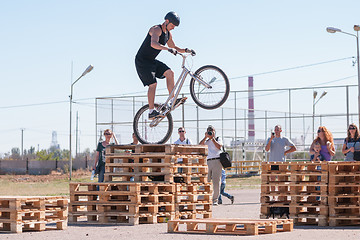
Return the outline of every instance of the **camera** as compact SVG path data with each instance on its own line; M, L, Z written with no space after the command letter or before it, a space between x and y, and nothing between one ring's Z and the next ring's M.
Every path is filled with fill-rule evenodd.
M213 132L212 131L208 131L207 134L211 136L213 135Z
M275 132L271 132L271 133L274 137L275 133Z

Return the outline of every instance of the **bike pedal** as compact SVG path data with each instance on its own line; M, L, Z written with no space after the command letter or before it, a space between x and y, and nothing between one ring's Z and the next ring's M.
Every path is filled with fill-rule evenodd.
M184 97L180 99L176 104L174 108L176 108L182 104L184 104L187 99L187 97Z

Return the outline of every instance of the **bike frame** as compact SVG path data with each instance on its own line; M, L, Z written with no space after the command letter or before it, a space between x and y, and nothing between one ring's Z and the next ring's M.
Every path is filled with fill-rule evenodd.
M154 127L158 125L167 114L174 110L176 100L179 95L186 78L189 75L202 85L207 88L211 88L211 86L201 79L201 76L198 76L192 73L185 65L185 61L186 59L189 55L178 53L183 59L181 68L183 69L174 87L169 96L163 105L162 104L160 108L160 112L162 115L162 117L155 118L150 124L150 127ZM163 106L167 106L167 104L170 100L172 95L174 95L174 100L170 106L170 108L166 108L166 109L163 113L161 110Z

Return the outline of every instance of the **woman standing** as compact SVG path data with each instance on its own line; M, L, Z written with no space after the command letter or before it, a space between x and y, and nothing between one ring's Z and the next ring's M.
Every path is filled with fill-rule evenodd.
M360 149L360 145L359 132L358 127L354 124L353 123L349 125L347 132L347 138L345 138L342 150L342 153L345 154L345 161L355 161L354 158L354 151L359 151Z
M324 126L320 126L317 131L318 135L316 139L313 142L310 148L310 153L311 155L315 154L314 148L315 142L316 142L320 143L321 147L320 153L325 159L325 161L330 161L332 156L336 155L335 154L335 149L332 135L330 131L325 127Z
M105 165L105 153L106 145L107 147L110 143L111 138L114 137L115 143L118 144L116 137L114 135L110 129L107 129L104 131L105 141L101 142L99 142L96 150L96 156L94 169L96 169L96 168L98 164L98 182L102 182L104 181Z

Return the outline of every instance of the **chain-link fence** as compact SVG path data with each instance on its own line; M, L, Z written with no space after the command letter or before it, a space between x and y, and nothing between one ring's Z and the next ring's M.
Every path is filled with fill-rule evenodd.
M183 125L186 129L186 136L191 139L193 143L199 142L204 136L206 128L210 124L215 127L217 136L221 136L226 146L237 149L243 142L248 142L249 121L254 120L255 127L249 131L255 131L255 139L250 142L264 144L274 126L280 124L283 130L282 135L291 138L297 147L297 151L291 154L288 158L308 159L307 151L316 134L318 126L326 126L333 134L338 152L346 133L348 123L359 123L357 108L357 85L298 88L254 90L254 119L248 118L248 90L238 91L231 91L227 102L220 108L213 110L206 110L198 107L192 100L189 93L182 94L189 97L185 104L172 112L174 123L173 133L168 143L172 143L178 139L177 128ZM98 139L102 129L110 128L115 132L120 143L127 144L131 142L133 118L137 110L147 103L147 96L126 96L113 98L96 98L96 135ZM167 95L158 95L155 100L160 103L166 101ZM241 158L237 152L234 159L253 160ZM255 151L248 147L244 150L250 153ZM314 91L318 93L315 97ZM339 158L343 157L339 154Z

